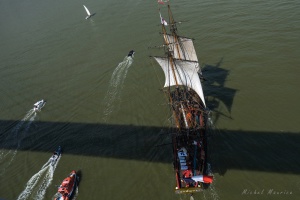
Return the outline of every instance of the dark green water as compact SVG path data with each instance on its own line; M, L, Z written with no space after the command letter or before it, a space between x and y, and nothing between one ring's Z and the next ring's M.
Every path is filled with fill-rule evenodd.
M7 200L17 199L25 188L28 181L42 168L58 145L63 146L63 154L53 174L53 179L45 190L44 199L51 199L57 191L57 187L72 169L79 170L81 177L77 199L190 199L189 195L174 195L175 180L172 165L172 150L170 146L154 147L157 145L170 142L167 132L170 114L163 93L159 90L163 85L164 79L162 71L148 55L162 55L160 50L147 48L161 44L159 18L156 1L102 1L34 1L1 0L0 5L0 89L1 93L0 118L0 198ZM300 1L291 1L188 1L171 1L175 19L184 23L178 25L180 35L195 38L195 47L207 80L204 85L208 105L212 111L213 128L210 137L210 158L215 180L212 186L203 193L193 195L195 199L298 199L300 192L300 125L298 117L300 110L299 78L300 48ZM136 51L132 65L128 66L127 75L120 74L120 84L114 88L110 82L114 71L132 48ZM47 99L47 105L35 116L24 119L34 103L41 99ZM86 5L95 16L88 20L82 4ZM40 183L36 184L29 199L33 199ZM105 111L109 108L111 112L105 117ZM162 15L166 17L166 10L162 8ZM114 95L107 97L110 90Z

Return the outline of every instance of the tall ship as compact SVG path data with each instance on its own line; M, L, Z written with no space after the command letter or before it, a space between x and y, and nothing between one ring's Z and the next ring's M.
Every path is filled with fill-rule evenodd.
M213 182L213 176L207 173L207 139L208 119L209 111L205 102L205 98L201 81L202 74L197 55L193 43L193 39L183 36L178 35L177 22L175 21L168 1L162 8L166 6L169 18L168 22L163 18L159 9L162 30L161 34L163 37L164 56L152 56L161 67L165 75L164 92L168 98L168 102L173 113L174 125L171 132L173 151L173 162L176 182L175 191L178 194L199 192L208 187ZM158 1L162 4L164 2Z

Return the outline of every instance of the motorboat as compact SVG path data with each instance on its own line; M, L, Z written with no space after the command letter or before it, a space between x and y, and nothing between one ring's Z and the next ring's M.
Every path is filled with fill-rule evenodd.
M51 158L51 164L54 165L57 161L58 159L61 155L62 149L60 145L53 153L53 154Z
M78 177L75 170L73 170L69 175L68 177L64 179L58 189L58 193L60 195L53 200L71 200L75 193L78 181Z
M34 106L33 110L36 111L41 111L41 109L45 106L46 102L46 101L42 99L42 100L39 101L34 104Z

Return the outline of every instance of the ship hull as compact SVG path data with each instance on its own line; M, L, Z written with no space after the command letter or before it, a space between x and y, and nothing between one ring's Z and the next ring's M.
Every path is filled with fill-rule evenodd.
M173 152L173 160L176 179L175 193L189 193L200 192L204 189L206 185L212 183L212 177L206 173L207 157L207 137L206 133L207 125L208 112L198 95L194 92L185 88L178 88L171 93L173 113L176 123L172 136Z

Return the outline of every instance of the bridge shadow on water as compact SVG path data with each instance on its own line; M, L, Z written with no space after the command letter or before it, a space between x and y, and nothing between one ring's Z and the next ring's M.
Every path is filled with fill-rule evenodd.
M171 142L167 132L167 128L161 127L134 126L132 125L116 125L73 123L43 122L35 122L29 133L23 138L19 150L27 151L46 152L51 152L60 144L63 148L63 154L69 154L130 160L165 163L172 163L172 150L171 145L158 145ZM298 158L300 157L300 133L274 132L266 132L222 130L216 130L209 133L210 150L209 155L214 173L225 175L227 170L231 169L283 173L300 174L300 162ZM3 142L9 131L1 131L0 137L1 141L0 149L9 149L11 145ZM0 121L1 126L1 130L6 130L14 121Z
M60 144L63 148L63 153L77 155L130 160L165 163L172 164L172 147L170 144L171 140L167 127L160 127L125 125L77 123L47 122L33 122L28 132L21 137L19 150L42 152L51 152ZM268 132L237 130L214 130L209 132L209 149L208 156L214 173L218 173L222 175L226 175L226 171L231 169L280 173L300 174L300 162L298 158L300 157L300 133L278 132ZM223 59L215 65L205 65L203 72L206 80L204 83L205 93L207 97L207 105L214 113L213 121L216 123L221 115L231 119L230 112L237 89L226 88L225 84L229 71L224 69L220 68ZM0 123L0 149L9 149L16 148L14 145L16 141L6 139L11 133L11 129L18 121L2 120ZM219 111L220 105L225 105L228 114Z

